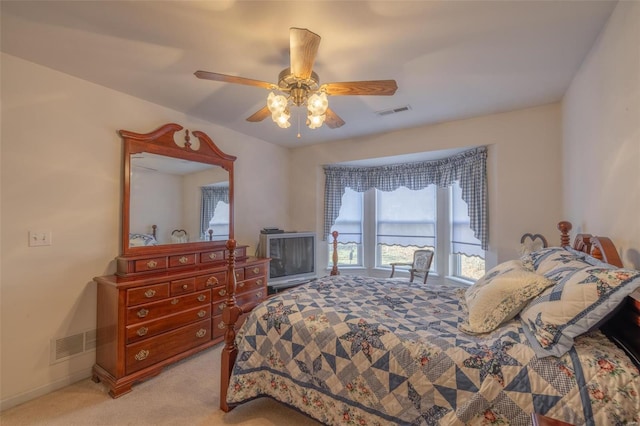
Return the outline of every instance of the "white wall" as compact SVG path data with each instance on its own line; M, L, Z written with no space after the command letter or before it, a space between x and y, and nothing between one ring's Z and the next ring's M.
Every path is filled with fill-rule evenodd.
M293 228L299 230L313 230L321 236L324 217L324 164L413 153L483 145L489 146L488 165L490 246L486 261L489 267L507 259L516 258L521 234L526 232L543 233L551 243L559 243L557 222L564 219L561 215L561 116L559 103L544 106L384 134L366 138L295 148L291 157L291 213ZM327 265L326 253L323 245L319 250L319 266Z
M91 352L54 365L49 364L50 339L96 328L96 293L92 277L115 272L114 258L119 254L122 142L116 131L122 129L145 133L171 121L207 133L224 152L238 157L235 166L235 238L255 248L261 227L277 223L288 226L288 150L189 117L185 115L25 61L2 53L1 201L0 354L1 408L6 408L90 375L96 354ZM28 230L47 230L53 232L53 245L48 247L27 247Z
M640 2L624 1L619 2L602 32L572 82L563 100L563 162L564 178L563 182L564 210L566 218L574 224L574 231L610 236L620 251L625 266L640 268Z

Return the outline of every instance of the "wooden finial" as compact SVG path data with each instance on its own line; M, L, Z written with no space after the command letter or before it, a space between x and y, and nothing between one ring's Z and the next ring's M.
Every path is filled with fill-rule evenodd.
M189 131L187 128L185 131L185 148L190 149L191 149L191 147Z
M213 241L213 230L211 229L208 230L209 237L209 241Z
M333 239L333 252L332 259L333 265L332 269L330 273L331 276L338 275L340 275L340 273L337 266L338 262L337 243L338 245L337 239L339 234L338 231L333 231L331 235L332 235Z
M561 234L561 247L569 246L570 245L570 241L569 232L572 228L572 224L570 222L566 221L562 221L558 223L558 230L560 230Z

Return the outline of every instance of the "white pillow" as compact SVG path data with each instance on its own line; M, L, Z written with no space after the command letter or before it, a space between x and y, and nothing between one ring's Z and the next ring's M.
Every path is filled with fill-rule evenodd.
M545 289L554 283L541 275L525 269L521 260L511 260L498 265L489 271L466 291L465 298L468 310L468 318L457 326L460 330L470 334L486 333L492 331L505 322L515 317L526 304Z

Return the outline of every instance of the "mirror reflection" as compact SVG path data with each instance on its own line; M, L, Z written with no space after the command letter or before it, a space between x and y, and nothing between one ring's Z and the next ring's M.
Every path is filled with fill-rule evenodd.
M229 237L229 175L226 170L218 166L145 152L130 155L130 210L129 247L134 247L209 241L226 241Z

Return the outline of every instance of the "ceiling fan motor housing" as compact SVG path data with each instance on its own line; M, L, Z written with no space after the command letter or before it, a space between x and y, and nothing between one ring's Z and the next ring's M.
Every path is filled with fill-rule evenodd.
M278 82L279 90L286 93L290 93L291 99L296 106L302 106L310 94L319 90L319 76L313 71L307 80L299 78L292 74L290 68L286 68L280 72Z

